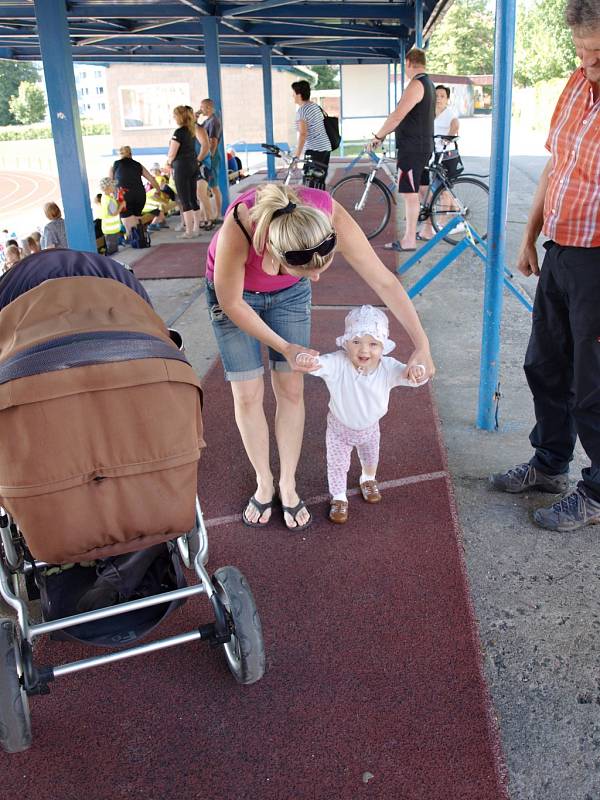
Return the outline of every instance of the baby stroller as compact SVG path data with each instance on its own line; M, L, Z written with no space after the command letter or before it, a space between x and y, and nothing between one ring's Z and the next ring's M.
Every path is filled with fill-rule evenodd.
M0 619L0 744L7 753L25 750L31 745L29 697L47 693L53 680L63 675L200 639L223 651L229 668L238 683L249 684L261 679L266 667L262 632L252 593L242 574L232 565L217 569L211 577L205 569L209 544L196 491L199 454L203 443L200 383L184 355L177 332L169 332L152 308L143 287L127 269L108 257L68 250L49 250L26 258L0 280L0 593L17 617ZM204 593L209 600L212 620L187 633L131 646L190 596ZM44 633L113 650L59 666L35 664L34 641ZM31 603L39 598L42 621L32 621ZM195 571L198 582L187 586L182 565Z

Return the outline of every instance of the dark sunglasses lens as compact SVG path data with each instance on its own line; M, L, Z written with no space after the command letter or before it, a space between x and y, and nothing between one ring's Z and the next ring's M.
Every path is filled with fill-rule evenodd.
M302 266L308 264L313 257L314 251L312 250L304 250L300 251L289 251L284 253L285 261L291 266Z
M334 233L321 244L317 251L322 258L332 252L336 245L337 239L336 234Z
M336 234L332 233L328 238L317 247L298 251L287 251L284 255L286 262L291 266L302 266L308 264L311 260L314 254L318 253L322 258L332 252L336 245L337 239Z

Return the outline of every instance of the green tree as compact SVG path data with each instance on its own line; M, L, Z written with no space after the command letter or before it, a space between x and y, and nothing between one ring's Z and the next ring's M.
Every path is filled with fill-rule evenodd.
M456 0L430 38L427 53L427 68L430 72L463 75L491 74L493 69L494 19L490 6L486 0Z
M16 121L9 108L9 99L18 93L20 82L27 81L35 83L40 80L40 74L38 68L31 63L6 60L0 60L0 126L14 124Z
M517 22L514 75L517 85L525 86L569 75L575 69L577 62L571 32L566 24L564 16L566 0L538 0L520 7Z
M30 124L42 121L45 117L46 111L46 105L45 96L43 91L39 84L24 81L19 84L18 95L9 99L9 109L12 114L19 124Z
M320 89L339 89L339 68L327 65L321 66L312 66L309 68L319 76L314 87Z

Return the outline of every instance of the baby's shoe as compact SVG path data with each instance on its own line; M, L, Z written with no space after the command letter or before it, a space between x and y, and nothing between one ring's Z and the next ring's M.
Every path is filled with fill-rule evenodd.
M341 500L332 500L330 505L329 518L330 521L336 524L343 524L347 522L348 518L348 502Z
M360 489L363 499L368 503L372 504L379 503L382 498L376 480L366 480L360 483Z

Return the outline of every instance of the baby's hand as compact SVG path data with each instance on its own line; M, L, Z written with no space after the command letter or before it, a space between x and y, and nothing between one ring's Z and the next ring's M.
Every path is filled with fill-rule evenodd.
M407 376L410 381L416 385L419 385L427 381L426 374L426 370L425 366L420 364L416 364L409 367Z
M315 369L321 366L317 357L305 352L301 352L296 355L295 360L298 366L305 368Z

